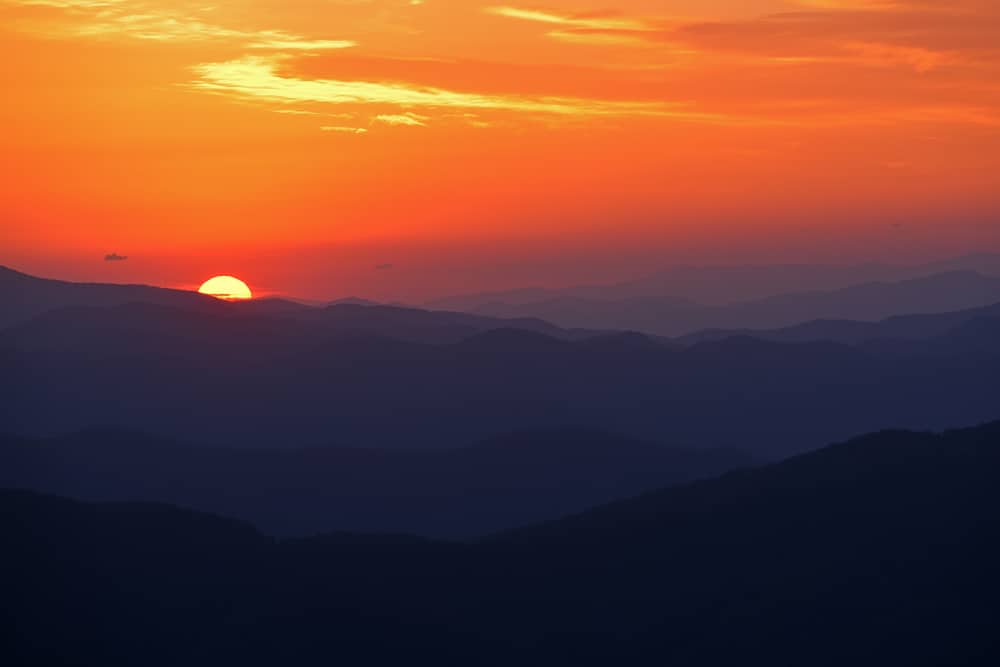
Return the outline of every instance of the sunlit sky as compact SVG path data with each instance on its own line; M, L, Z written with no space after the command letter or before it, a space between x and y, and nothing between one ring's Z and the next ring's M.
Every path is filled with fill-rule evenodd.
M0 0L0 68L3 76L0 264L53 277L194 287L210 275L233 274L248 280L256 292L320 298L356 294L378 298L416 300L453 292L531 284L554 285L622 279L674 262L911 261L1000 247L1000 1L983 0L498 0ZM130 259L105 262L112 251Z

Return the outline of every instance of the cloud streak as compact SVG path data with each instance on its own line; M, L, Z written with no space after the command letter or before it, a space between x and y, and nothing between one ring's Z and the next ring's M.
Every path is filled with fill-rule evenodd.
M119 0L12 0L13 4L29 7L47 7L68 12L65 22L50 22L39 30L52 36L69 36L99 38L120 38L167 43L183 43L213 41L226 41L251 49L283 51L323 51L356 47L354 40L308 38L288 31L272 29L238 29L203 20L202 15L210 13L211 6L194 7L184 11L150 3Z
M192 80L177 83L186 88L266 105L284 115L340 116L343 120L320 126L325 132L360 133L390 126L417 128L448 122L480 127L509 127L521 122L564 123L581 120L654 118L719 125L823 125L950 118L954 123L993 124L995 93L984 82L1000 73L999 6L987 0L960 0L945 4L927 0L796 0L788 3L792 10L766 15L686 17L649 15L650 3L620 3L621 11L578 11L552 0L555 7L475 4L454 21L474 21L541 53L582 54L572 60L523 60L499 49L489 57L427 53L420 50L441 33L422 38L424 26L393 25L401 51L387 56L365 40L381 38L369 23L390 7L398 16L406 2L305 0L295 7L265 0L255 5L250 20L242 3L218 7L180 0L6 0L8 5L51 8L32 18L31 26L47 25L47 35L205 46L191 61ZM315 9L348 32L343 38L315 35L302 7ZM414 20L432 6L408 5ZM538 26L537 40L526 39L524 26ZM593 50L575 49L575 44L595 45ZM333 21L342 14L356 21ZM698 10L694 3L675 7ZM348 114L331 114L330 106Z
M502 17L552 26L546 36L566 42L615 45L657 45L711 62L727 55L780 62L839 62L872 66L909 67L920 73L965 62L970 53L995 64L1000 56L997 27L1000 16L1000 4L967 0L950 3L937 3L924 0L798 0L801 9L740 19L689 18L558 13L554 11L503 6L486 8L488 13Z
M425 127L428 117L410 113L404 114L380 114L375 117L375 121L389 125L400 126Z
M588 30L623 31L654 31L657 28L641 19L608 14L602 15L567 15L549 11L529 9L523 9L507 6L488 7L485 12L508 18L572 28Z
M403 83L325 79L307 79L283 75L280 71L281 59L247 56L236 60L198 65L193 68L199 79L191 85L198 89L284 103L316 103L332 105L387 105L404 109L444 109L449 108L514 112L555 116L669 116L684 117L690 115L678 103L616 101L548 96L534 96L470 93L432 87L419 87ZM422 125L422 119L411 114L383 114L377 119L388 124Z

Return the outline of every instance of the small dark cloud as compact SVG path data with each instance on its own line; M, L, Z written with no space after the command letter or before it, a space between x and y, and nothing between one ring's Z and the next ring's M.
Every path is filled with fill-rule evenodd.
M127 256L120 255L116 253L111 253L104 256L104 260L107 262L116 262L125 261L130 258Z
M385 270L392 270L394 267L395 269L394 264L390 263L386 263L382 264L379 264L375 266L376 270L384 271Z

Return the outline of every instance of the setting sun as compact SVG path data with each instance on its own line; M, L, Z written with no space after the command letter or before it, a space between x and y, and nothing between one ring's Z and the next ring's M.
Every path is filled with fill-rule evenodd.
M202 284L198 291L203 294L226 300L244 300L253 298L252 292L245 282L237 278L230 276L217 276L208 280Z

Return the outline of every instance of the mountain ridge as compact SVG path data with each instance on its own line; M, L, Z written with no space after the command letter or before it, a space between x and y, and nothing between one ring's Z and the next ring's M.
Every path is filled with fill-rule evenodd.
M973 319L958 333L932 338L913 346L811 342L785 344L744 337L683 347L630 333L561 339L530 331L449 329L446 337L421 331L407 340L289 319L195 313L163 311L163 307L124 305L110 318L102 308L51 315L0 332L1 430L22 435L46 436L109 425L183 441L254 447L298 447L320 445L334 433L342 445L380 447L458 446L504 432L575 428L603 430L643 440L694 443L712 449L742 449L768 459L811 441L816 446L858 432L888 427L941 428L984 419L1000 408L989 386L999 367L992 319ZM763 452L757 442L783 449Z
M154 500L202 510L211 510L248 521L274 535L303 536L335 529L417 534L435 537L468 537L563 514L659 486L708 476L750 463L750 457L732 452L705 452L687 448L664 446L583 429L509 434L474 443L459 449L387 450L330 446L296 450L229 449L179 443L116 430L98 429L45 440L0 436L0 487L31 489L91 500Z
M462 544L387 535L337 534L277 541L242 523L163 506L87 504L20 491L0 491L0 525L10 566L0 572L6 596L4 619L17 613L18 634L0 634L6 655L55 662L68 658L107 665L217 664L223 656L247 665L270 664L292 650L299 664L324 664L335 658L389 665L413 656L433 655L440 665L607 665L616 658L630 664L756 664L867 665L993 664L997 656L993 602L1000 589L995 563L1000 549L1000 424L942 433L884 432L856 438L791 460L649 494L569 518Z
M840 319L874 321L894 316L944 312L981 307L1000 302L1000 277L993 277L970 271L951 271L894 282L868 282L828 291L792 291L759 299L716 306L677 302L671 297L647 297L612 300L591 299L575 296L561 296L542 301L515 305L493 302L470 309L474 313L495 317L537 317L560 326L593 329L624 329L668 337L686 336L708 329L768 329L786 327L818 319Z
M572 295L588 298L615 300L661 296L708 305L723 305L764 298L788 292L788 285L796 285L805 290L835 290L866 282L895 282L950 271L973 271L987 275L1000 276L1000 254L980 253L912 265L871 263L850 265L826 264L680 265L642 277L613 284L555 288L534 287L459 295L427 301L425 305L466 311L491 301L515 305L540 301L560 295Z

